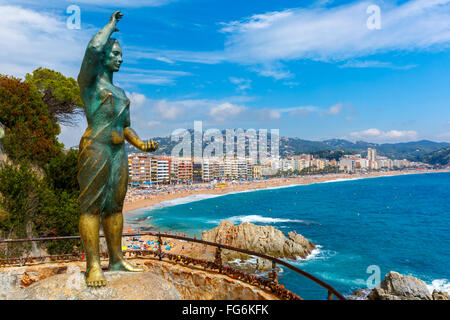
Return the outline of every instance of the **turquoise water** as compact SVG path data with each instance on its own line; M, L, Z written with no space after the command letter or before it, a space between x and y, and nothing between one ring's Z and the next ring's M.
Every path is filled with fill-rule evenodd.
M381 272L381 281L390 270L415 276L425 281L428 285L449 291L450 263L450 173L433 173L332 182L232 194L174 205L181 201L163 204L169 206L144 210L139 216L149 218L145 221L163 230L185 231L190 236L214 227L223 219L231 220L236 224L247 221L260 225L270 224L286 233L295 230L319 246L319 250L306 260L294 261L292 263L330 284L344 295L351 294L354 290L368 287L366 281L372 273L367 273L367 268L372 265L378 266ZM306 299L322 299L326 297L325 289L285 268L280 275L280 283Z

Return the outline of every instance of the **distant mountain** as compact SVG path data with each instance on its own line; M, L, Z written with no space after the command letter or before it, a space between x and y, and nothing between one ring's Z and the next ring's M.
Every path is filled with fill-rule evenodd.
M413 160L419 156L427 154L446 148L450 148L450 143L439 143L431 141L425 140L420 141L403 143L389 144L383 144L377 147L377 151L390 158L395 157L399 159L405 158L409 160Z
M298 138L280 137L280 145L279 149L281 157L285 157L305 153L314 153L318 154L322 151L342 151L343 154L349 154L360 153L364 156L367 152L367 148L375 148L378 155L385 156L392 159L407 159L413 161L424 158L424 162L433 161L434 157L433 153L438 152L443 149L450 148L450 143L443 142L441 143L425 140L402 143L391 143L379 144L360 141L353 142L341 139L332 139L321 141L315 141L305 140ZM170 155L173 148L179 142L172 142L170 137L157 137L152 139L157 141L159 145L159 149L153 154L158 155ZM128 144L126 146L127 152L139 152L139 150ZM270 153L270 134L268 137L268 150ZM208 144L203 142L203 149ZM248 151L248 144L246 141L246 151ZM224 140L225 142L225 131L223 131ZM192 137L193 131L189 130ZM435 155L439 158L439 154ZM438 164L440 160L436 160ZM191 146L193 149L193 142Z
M418 161L440 166L450 166L450 148L445 148L440 150L429 153L425 155L419 156L417 158Z
M441 143L425 140L413 142L389 144L378 144L361 141L353 142L341 139L333 139L322 141L309 141L296 138L280 138L280 153L282 156L299 154L304 153L312 153L316 151L332 150L330 151L342 150L347 154L356 153L360 153L364 155L367 153L367 148L372 148L376 149L378 155L385 156L392 159L407 159L413 161L417 160L419 156L426 155L446 148L450 148L450 143Z
M360 152L364 150L367 151L367 148L374 148L378 146L378 145L374 143L370 143L362 141L358 141L354 143L346 140L340 139L330 139L328 140L322 141L329 146L340 150L353 150L356 152Z

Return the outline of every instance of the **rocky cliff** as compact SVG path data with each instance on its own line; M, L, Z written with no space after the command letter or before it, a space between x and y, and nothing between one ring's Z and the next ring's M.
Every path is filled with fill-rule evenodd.
M313 243L294 231L288 233L288 237L281 231L271 226L259 226L246 222L235 226L231 221L222 221L217 227L202 233L202 240L219 243L264 254L275 257L295 259L300 258L306 258L312 251L316 247ZM224 250L223 254L225 262L238 258L245 260L250 257L246 255ZM257 261L258 269L267 270L271 268L271 262L258 259Z
M298 257L305 258L315 248L314 244L296 232L288 232L288 239L283 232L271 226L258 226L251 223L245 222L239 225L234 226L232 222L228 221L222 221L216 228L202 232L202 239L208 241L224 244L265 254L276 257L281 257L295 259Z

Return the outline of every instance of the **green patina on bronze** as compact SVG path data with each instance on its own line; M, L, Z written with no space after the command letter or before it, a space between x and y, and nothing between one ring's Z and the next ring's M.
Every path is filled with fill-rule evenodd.
M122 238L123 222L122 209L128 183L128 163L124 145L125 140L141 150L147 152L155 151L159 145L153 141L142 141L130 126L130 102L123 89L113 85L113 73L118 71L122 62L122 51L117 40L111 38L111 34L117 31L116 25L123 15L118 11L111 16L109 23L94 36L89 43L84 57L78 79L88 125L79 145L78 180L80 187L79 201L81 210L80 225L80 234L86 253L87 266L86 273L86 281L88 286L102 286L107 284L101 269L99 251L99 238L100 224L102 224L109 252L109 270L142 271L124 260L122 253Z

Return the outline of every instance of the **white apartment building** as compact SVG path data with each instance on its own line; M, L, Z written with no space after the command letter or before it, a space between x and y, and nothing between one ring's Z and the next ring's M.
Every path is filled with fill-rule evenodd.
M160 183L167 183L170 181L169 170L169 161L167 160L157 160L157 182Z
M206 182L212 181L215 179L219 179L220 177L220 164L218 160L216 159L204 159L202 163L202 180Z
M370 148L368 148L368 154L367 159L370 161L375 161L377 156L377 154L376 149Z
M128 155L128 160L130 183L151 182L151 163L152 157L148 154L140 153L138 154L132 153Z
M359 170L367 170L369 167L369 160L358 157L346 157L344 156L339 162L339 166L340 170L347 172L355 172Z
M382 157L382 159L378 159L377 162L380 169L393 169L393 160L389 159L385 157Z

